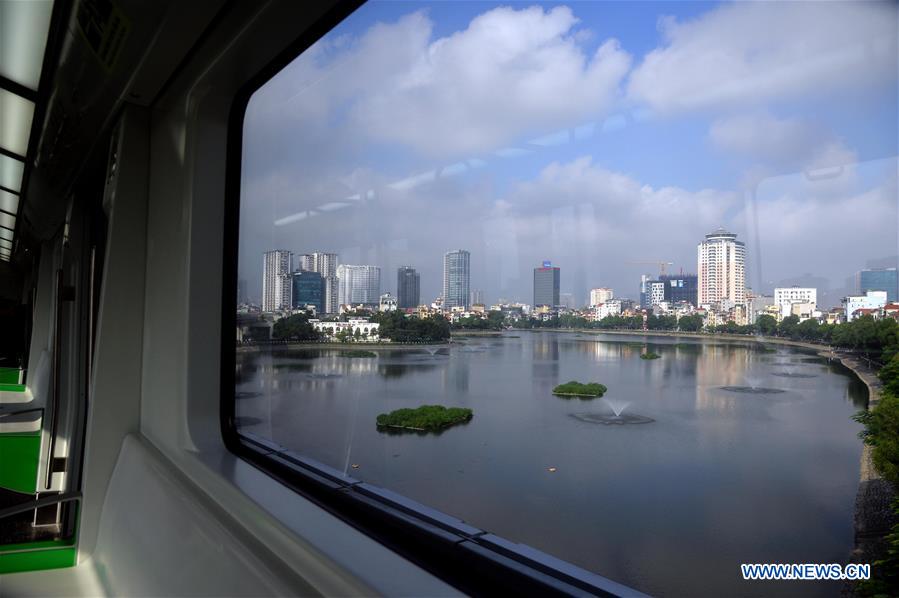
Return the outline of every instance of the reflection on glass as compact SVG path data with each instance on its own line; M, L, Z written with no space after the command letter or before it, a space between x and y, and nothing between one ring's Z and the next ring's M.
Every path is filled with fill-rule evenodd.
M859 284L890 285L897 262L897 6L893 3L577 3L571 6L369 2L253 94L244 119L241 180L236 393L237 425L299 452L377 484L647 592L662 595L732 595L747 591L734 574L740 562L842 562L853 548L850 530L861 446L851 414L865 403L865 388L843 368L806 350L757 343L753 337L842 322ZM433 404L474 409L473 420L435 434L390 434L373 425L379 413ZM602 399L555 397L553 388L569 381L607 385ZM766 585L765 591L816 595L829 587ZM612 425L626 414L644 419L640 425Z

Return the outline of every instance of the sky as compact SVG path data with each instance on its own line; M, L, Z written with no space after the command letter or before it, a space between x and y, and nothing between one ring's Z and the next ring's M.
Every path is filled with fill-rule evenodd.
M431 302L441 291L443 254L458 247L471 251L471 288L482 290L486 301L532 301L532 270L546 260L561 268L561 291L585 304L590 287L611 287L619 297L638 298L640 274L658 274L657 262L672 262L667 271L696 273L697 242L722 225L747 244L747 285L764 293L779 285L817 285L822 307L837 306L859 268L896 265L899 243L897 200L897 54L897 4L872 2L576 2L572 3L368 2L255 92L249 103L243 125L239 275L254 300L261 295L263 252L272 249L337 252L341 263L378 265L382 270L381 292L396 292L396 268L409 264L421 273L422 302Z

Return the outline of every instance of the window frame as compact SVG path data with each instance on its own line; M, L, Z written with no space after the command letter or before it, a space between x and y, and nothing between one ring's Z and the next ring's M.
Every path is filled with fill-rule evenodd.
M461 591L472 594L503 593L556 595L641 596L637 591L525 545L514 543L386 489L359 480L252 433L238 432L235 420L235 379L236 353L232 331L236 326L243 130L247 106L254 93L300 55L364 4L364 0L338 0L321 17L300 34L265 67L243 85L233 98L228 118L225 177L220 366L220 427L223 443L229 451L349 525Z

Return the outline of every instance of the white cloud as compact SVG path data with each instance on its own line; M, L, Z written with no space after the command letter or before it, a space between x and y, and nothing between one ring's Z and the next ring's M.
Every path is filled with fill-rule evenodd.
M850 150L825 127L802 119L790 118L780 119L767 114L751 114L724 118L714 121L710 127L709 138L716 147L748 158L755 165L765 166L778 171L826 168L851 164L856 161L856 153Z
M432 39L432 22L420 11L389 24L375 24L357 39L340 38L341 44L324 41L297 59L254 98L249 117L255 120L276 117L283 128L286 119L302 123L306 136L317 127L327 127L333 136L336 128L356 140L396 144L427 155L460 157L497 150L504 145L557 128L575 126L585 119L604 115L619 93L619 85L630 66L630 56L613 40L608 40L589 56L584 46L586 37L576 26L578 21L568 7L514 9L502 6L473 18L466 29L441 39Z
M828 277L835 286L841 286L845 276L860 269L868 260L895 254L899 232L897 228L897 162L894 158L857 164L857 177L844 173L835 180L810 178L803 173L776 178L763 182L758 191L756 213L752 219L757 222L757 233L752 234L752 253L758 252L766 281L784 279L807 271ZM829 201L835 187L843 190L837 202ZM753 272L752 283L757 275Z
M662 113L743 105L800 96L819 97L836 89L852 89L895 80L897 63L896 5L892 3L866 2L740 2L720 7L690 21L678 21L669 17L659 21L666 45L649 53L631 75L628 87L628 97Z

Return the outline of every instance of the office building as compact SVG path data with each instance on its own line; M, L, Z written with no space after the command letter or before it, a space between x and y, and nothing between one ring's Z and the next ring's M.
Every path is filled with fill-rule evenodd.
M325 289L325 282L323 277L319 273L311 271L300 270L292 273L292 307L295 309L303 309L309 306L314 307L316 314L322 314L324 309Z
M338 313L338 299L339 285L337 277L338 257L336 253L327 253L317 252L312 254L313 260L313 270L321 275L324 280L324 288L325 292L324 296L323 305L324 313Z
M649 306L651 307L659 305L665 301L665 285L664 281L654 280L648 282L647 285L649 300Z
M595 288L590 290L590 306L594 307L598 305L603 304L613 299L614 293L612 289L602 287L604 288Z
M364 304L374 306L379 305L380 289L380 268L367 265L339 265L336 269L338 284L338 305L353 305Z
M274 312L291 308L291 296L292 288L290 276L292 261L292 253L286 250L274 250L264 253L263 283L262 288L262 310L266 312Z
M314 254L297 254L294 259L294 262L297 269L305 271L316 271L314 265L315 261Z
M845 313L846 322L850 322L860 315L856 310L876 310L883 309L888 301L888 295L886 291L867 291L864 295L854 296L849 296L843 299L842 303Z
M468 307L470 299L470 252L461 249L445 253L444 259L443 288L442 296L443 300L442 308L448 310L454 307Z
M592 306L593 308L590 318L593 321L600 321L606 317L615 315L619 315L622 311L622 304L621 300L610 299L605 302Z
M721 228L705 236L705 240L698 244L697 301L699 305L718 304L724 306L741 305L745 303L745 244L736 240L737 235Z
M762 295L747 294L747 319L750 324L755 323L760 315L762 315L768 312L768 308L775 306L774 297Z
M338 255L334 253L315 252L308 254L298 254L294 260L297 270L316 272L320 274L324 281L323 313L338 313L338 284L336 273L338 262Z
M810 304L813 306L811 311L815 311L817 304L817 289L806 287L785 287L774 289L774 303L778 308L780 312L781 318L787 317L793 314L793 304L801 304L805 305Z
M413 268L409 266L401 266L397 272L397 307L401 309L414 308L418 306L420 302L420 274Z
M647 308L651 306L650 297L650 284L652 281L652 277L644 273L641 277L639 296L639 306L642 308Z
M698 278L696 274L660 275L659 279L664 285L664 300L672 304L683 302L687 302L693 305L694 307L698 305L698 286L697 282Z
M542 306L555 307L560 305L560 268L552 266L551 262L545 260L542 266L534 269L533 295L534 307Z
M899 271L895 268L878 268L876 269L866 269L859 271L856 275L856 289L859 295L863 295L868 291L886 291L888 302L895 302L899 301Z

